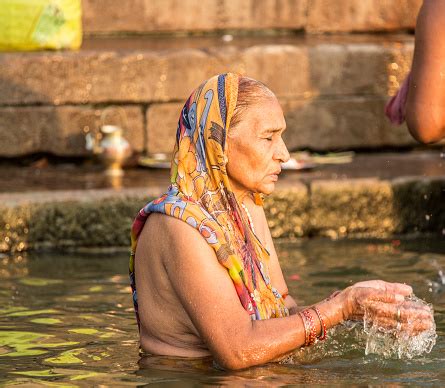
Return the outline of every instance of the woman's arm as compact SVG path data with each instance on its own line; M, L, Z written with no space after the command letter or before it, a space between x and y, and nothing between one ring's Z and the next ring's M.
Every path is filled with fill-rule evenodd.
M406 120L409 130L415 139L423 143L430 143L438 141L445 136L445 0L425 0L418 16L415 35L415 48L406 108Z
M169 217L166 221L165 238L169 243L169 251L164 260L164 265L173 288L197 330L217 362L223 367L229 369L240 369L274 360L303 345L305 341L304 325L298 314L283 318L256 321L252 321L247 313L243 308L227 271L218 261L213 250L196 230L182 221ZM356 314L365 300L380 301L391 303L403 300L401 293L407 293L407 289L398 289L394 292L384 291L367 288L348 288L332 300L322 302L317 305L325 320L327 327L331 327ZM317 334L321 334L321 325L314 315Z

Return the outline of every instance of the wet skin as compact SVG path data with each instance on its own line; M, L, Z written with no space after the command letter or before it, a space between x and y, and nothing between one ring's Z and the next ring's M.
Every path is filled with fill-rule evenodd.
M414 138L423 143L429 143L436 142L445 137L445 0L425 0L419 13L416 26L415 47L411 75L411 80L407 98L406 111L406 118L407 126Z
M191 357L212 355L219 365L228 369L239 369L276 360L304 344L305 340L304 327L294 300L289 296L284 300L291 313L289 317L258 321L252 321L242 306L226 269L219 264L213 250L196 230L180 220L161 214L152 214L148 219L140 236L136 253L135 268L141 326L140 341L144 351L155 354ZM238 125L229 131L227 142L228 172L235 195L249 209L257 236L271 254L269 265L271 281L281 294L287 293L287 288L274 247L263 208L253 202L252 192L269 194L273 191L280 168L280 163L290 158L281 136L285 128L283 113L276 99L266 98L247 109ZM335 297L317 304L329 328L347 319L362 319L365 306L372 304L377 316L381 315L389 325L397 326L397 307L412 291L411 287L402 284L379 281L369 281L356 284L338 293ZM404 319L422 313L408 306L403 312ZM320 323L312 310L317 333L321 333ZM151 237L163 235L163 239Z

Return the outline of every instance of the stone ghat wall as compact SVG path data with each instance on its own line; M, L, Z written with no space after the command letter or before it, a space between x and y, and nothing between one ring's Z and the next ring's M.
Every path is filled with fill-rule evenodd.
M415 144L405 126L393 127L384 116L383 110L389 94L393 93L404 78L410 66L413 48L412 39L398 38L380 40L352 41L345 36L329 40L293 38L266 44L261 39L250 41L247 46L236 42L222 44L218 40L204 47L161 50L152 48L122 49L117 40L113 49L95 49L86 47L78 52L0 53L0 139L0 157L15 157L34 153L45 152L61 156L86 156L83 127L97 128L104 107L118 106L124 109L127 117L126 136L136 152L171 152L180 109L191 91L205 79L220 72L235 71L263 81L275 92L283 106L288 128L284 139L290 150L306 148L324 150L411 146Z
M358 179L338 181L313 181L310 185L298 184L288 189L279 189L265 201L265 209L273 238L290 238L324 236L334 238L350 237L355 238L388 238L400 235L435 236L442 239L444 232L445 207L442 199L445 188L445 181L440 178L400 178L388 181L373 179ZM147 195L153 197L161 193L144 189L124 189L117 193L112 190L100 190L59 192L0 194L0 252L10 253L28 250L54 249L58 251L87 248L128 247L131 224L135 214L147 202Z
M98 128L101 114L106 107L115 106L123 109L127 117L125 133L136 153L168 153L172 151L174 135L181 106L192 90L204 80L221 72L234 71L263 81L275 92L282 104L288 125L285 140L290 150L309 149L319 151L410 147L415 145L405 126L392 127L383 115L384 103L397 89L409 70L413 51L413 35L399 32L414 27L421 0L242 0L83 0L85 38L81 50L56 52L47 51L27 53L13 52L0 53L0 158L20 157L31 154L48 153L63 157L86 157L84 128ZM221 40L222 33L232 33L233 41ZM287 30L290 34L272 33L268 30ZM399 30L398 34L369 34Z
M247 30L280 29L303 30L310 33L364 31L390 31L414 28L417 14L423 0L124 0L83 0L84 30L86 34L146 33L201 32L228 30Z

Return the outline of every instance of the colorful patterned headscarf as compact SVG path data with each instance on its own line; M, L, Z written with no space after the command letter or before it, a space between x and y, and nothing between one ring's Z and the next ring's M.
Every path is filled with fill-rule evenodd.
M178 124L175 148L171 168L171 185L163 196L149 203L138 213L132 228L132 252L130 260L130 277L136 314L139 324L134 266L135 254L138 237L150 213L156 212L165 214L182 220L199 231L202 236L213 249L220 264L226 267L233 282L241 303L252 319L266 319L285 316L289 314L281 295L270 284L268 266L269 254L252 230L233 193L226 170L227 159L225 153L226 136L237 101L238 89L238 75L227 73L211 78L194 91L183 107Z

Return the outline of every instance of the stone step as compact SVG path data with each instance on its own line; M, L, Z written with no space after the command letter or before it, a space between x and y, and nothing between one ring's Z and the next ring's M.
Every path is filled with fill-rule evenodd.
M290 186L279 187L265 202L265 209L273 238L291 238L312 236L343 237L367 237L388 238L399 235L431 235L444 239L445 203L442 198L445 188L445 176L425 178L421 177L401 178L383 181L376 179L316 180L307 185L296 182ZM59 251L87 248L104 248L129 247L131 223L138 211L149 199L158 196L162 190L137 189L73 191L0 194L2 201L0 207L0 253L11 253L30 250L53 249Z
M150 33L195 32L205 32L231 30L255 30L274 29L303 30L310 33L364 31L391 31L403 29L413 29L418 11L423 0L399 0L395 1L371 0L243 0L132 0L121 1L117 0L83 0L83 26L86 34Z
M224 42L218 37L169 39L151 38L87 39L79 52L0 53L0 118L0 157L11 157L40 152L47 152L62 156L85 156L83 128L96 128L101 112L109 105L123 107L128 117L126 136L136 152L170 152L181 105L196 86L214 74L231 71L249 75L266 83L277 95L283 106L288 123L286 138L289 149L306 148L321 150L380 147L404 147L416 144L404 127L393 128L383 116L383 106L389 95L394 93L409 69L413 50L413 38L409 35L369 35L347 36L335 36L238 38L231 42Z
M134 38L94 39L85 42L83 49L77 52L1 53L0 58L1 73L0 88L4 91L0 96L0 105L48 104L53 105L97 103L144 103L176 101L183 101L196 86L211 75L228 71L248 74L265 82L278 96L286 99L299 98L314 98L322 96L377 95L384 96L394 91L401 77L405 75L410 65L413 49L413 38L409 35L340 37L308 37L240 38L226 44L218 38L200 38L165 39L161 42L156 38Z

